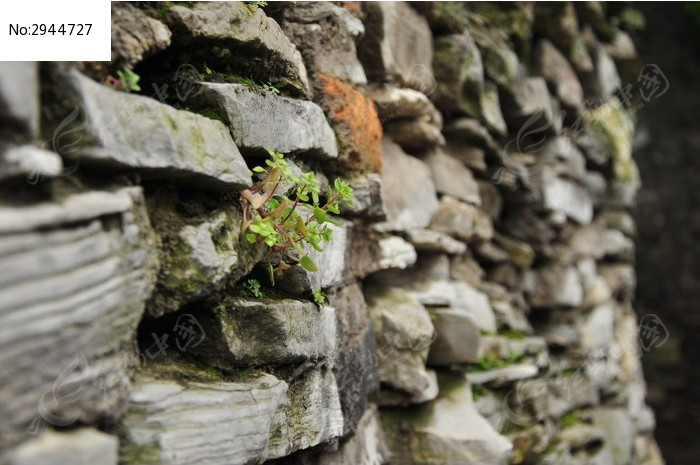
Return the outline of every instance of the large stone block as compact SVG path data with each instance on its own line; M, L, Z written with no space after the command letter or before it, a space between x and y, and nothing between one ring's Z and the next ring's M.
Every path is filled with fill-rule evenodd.
M429 311L436 333L435 341L431 345L427 364L440 366L445 365L469 363L477 359L480 341L480 330L470 315L462 309L442 308L429 309Z
M383 162L386 167L383 176L388 223L394 228L400 230L422 228L427 227L438 207L437 196L430 171L424 162L414 157L405 154L401 148L386 137L382 142L382 152Z
M116 2L111 4L111 60L114 66L132 68L145 58L167 48L171 42L171 32L163 23L146 15L142 10L127 2Z
M437 107L447 116L454 114L461 114L478 118L482 115L482 100L484 89L484 72L480 52L471 36L467 31L462 33L435 38L433 64L437 86L436 91L432 96Z
M580 115L583 109L584 103L584 94L581 85L575 72L567 60L556 48L552 43L545 39L537 43L535 50L534 59L536 69L538 74L544 78L562 103L567 109L573 112L573 119Z
M69 432L62 432L46 431L0 458L1 463L9 465L64 465L69 463L75 465L117 465L118 453L118 438L92 429L83 428Z
M426 156L424 160L430 168L435 186L438 193L449 195L469 203L479 206L482 203L479 195L479 188L470 170L459 160L447 154L440 149L435 149Z
M308 96L309 88L307 73L300 53L285 35L278 24L255 5L248 5L243 2L196 2L187 6L177 3L169 9L166 20L174 34L174 44L181 48L190 48L201 57L210 58L210 62L226 66L245 76L261 82L269 82L289 90L299 96Z
M197 108L210 110L221 116L230 129L235 143L242 151L254 154L265 154L268 149L286 154L295 153L303 153L325 159L337 158L338 152L335 134L326 120L322 109L312 102L284 97L265 90L256 90L241 84L200 83L200 90L191 102Z
M130 406L122 425L125 437L120 450L121 462L128 464L159 465L199 464L205 456L208 464L240 465L258 463L288 455L296 450L308 448L340 436L344 430L335 377L329 369L314 368L287 382L269 374L252 375L237 381L210 380L200 381L192 380L197 373L183 372L181 366L177 372L186 375L189 380L161 379L145 375L138 380L130 399Z
M433 51L432 46L432 35L426 20L404 2L373 2L363 4L364 19L366 34L359 47L359 55L369 79L375 82L397 82L402 86L416 89L428 94L433 90L434 82L432 70Z
M147 97L119 92L93 81L75 71L63 74L52 84L61 90L62 107L52 109L52 117L44 129L50 133L56 129L68 140L66 153L60 154L81 162L99 164L103 166L139 170L145 175L174 178L184 178L202 187L223 190L236 190L250 186L252 182L248 168L224 125L217 121L185 111L178 110ZM57 119L66 115L62 122Z
M118 417L125 407L130 385L127 369L135 360L135 332L154 282L157 262L154 252L154 241L140 188L132 187L111 192L94 191L71 195L55 202L30 205L0 207L0 373L0 445L4 446L23 440L28 430L39 431L49 424L60 427Z
M487 214L473 205L467 204L449 196L444 196L441 200L437 211L433 217L430 224L430 228L453 236L460 240L467 242L477 240L488 241L493 237L494 233L493 225L491 220Z
M328 2L300 2L285 7L282 11L281 26L285 33L301 52L307 67L311 75L321 73L336 77L352 84L359 85L367 84L367 80L364 70L357 57L356 42L366 33L363 23L346 9Z
M33 139L37 137L39 132L40 108L38 62L1 62L0 67L0 122L16 128L28 139Z

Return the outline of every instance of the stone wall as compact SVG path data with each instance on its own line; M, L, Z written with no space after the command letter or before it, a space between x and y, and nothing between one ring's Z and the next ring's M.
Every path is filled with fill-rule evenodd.
M608 11L600 2L572 3L327 2L132 2L112 5L112 61L108 63L0 63L0 400L0 464L148 464L650 464L664 463L653 437L654 415L645 403L637 320L633 310L635 225L629 213L640 181L632 153L635 102L626 97L641 67L627 30L632 26L624 10ZM325 183L341 175L355 188L355 210L344 212L331 244L318 257L316 274L294 265L272 286L266 274L266 249L242 239L239 191L254 183L249 169L263 161L268 149L285 153L294 170L313 171ZM121 89L127 67L140 77L129 93ZM317 305L311 295L322 288L328 301Z

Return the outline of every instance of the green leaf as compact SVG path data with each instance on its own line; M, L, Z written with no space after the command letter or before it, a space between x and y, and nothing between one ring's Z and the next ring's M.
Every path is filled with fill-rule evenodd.
M312 272L314 272L318 270L316 265L314 263L308 256L309 255L304 255L300 260L300 265L306 270Z
M264 168L260 166L257 166L253 168L253 171L258 173L262 173L266 171L265 168Z
M253 243L257 242L257 238L254 234L248 233L245 236L248 242Z
M323 209L319 208L315 208L314 212L314 216L318 223L321 224L325 222L326 218L326 213Z

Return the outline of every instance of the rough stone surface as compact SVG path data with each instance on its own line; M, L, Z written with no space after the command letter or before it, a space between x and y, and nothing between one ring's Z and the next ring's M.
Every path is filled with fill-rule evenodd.
M352 84L360 85L368 83L364 70L357 57L356 44L365 33L365 29L362 22L345 9L328 2L303 2L284 8L282 15L281 26L285 33L300 51L310 73L316 74L321 73L336 77Z
M148 16L141 10L126 2L116 2L111 5L111 39L112 53L111 58L113 63L118 63L121 67L132 68L145 58L167 48L171 42L171 33L165 24Z
M266 154L268 149L286 154L295 153L304 153L324 159L337 158L338 150L335 136L320 107L311 102L284 97L265 90L254 90L242 84L228 84L200 83L200 90L191 103L201 110L207 109L219 114L230 129L234 141L240 150L251 153Z
M2 419L0 430L3 447L26 438L29 427L39 431L48 424L65 427L76 423L115 418L125 409L130 385L126 367L132 364L136 328L142 316L145 301L153 287L157 262L154 253L154 239L145 210L141 188L133 187L110 192L96 191L68 196L61 201L36 204L22 208L3 205L0 209L0 311L3 362L0 366L0 398L13 400L1 403Z
M450 156L441 150L437 149L431 152L424 160L430 168L435 186L438 193L448 195L478 206L481 204L478 186L470 170L461 162L457 159Z
M460 114L478 118L482 113L482 100L484 89L484 73L480 53L472 37L468 32L464 33L439 37L435 39L433 65L437 87L432 97L437 107L446 115Z
M418 250L433 252L443 252L449 254L454 254L459 255L466 252L467 246L462 242L454 239L448 235L436 231L424 229L412 230L407 232L409 242Z
M480 330L468 312L460 309L449 309L437 308L429 311L436 333L436 338L431 345L427 364L438 366L473 362L477 358L480 340Z
M493 226L489 217L482 211L472 205L461 202L452 197L445 196L440 200L439 208L433 217L430 224L430 228L453 236L460 240L467 242L474 240L472 239L488 240L493 237Z
M0 154L0 180L21 177L26 177L28 181L36 183L40 180L61 174L63 166L61 158L53 152L40 149L30 145L21 145L19 146L11 147Z
M535 49L535 61L537 73L543 77L554 91L555 94L566 108L575 111L577 116L583 110L584 98L584 92L574 70L563 55L547 40L541 40L537 45Z
M366 34L360 44L359 55L370 82L397 82L404 86L428 93L433 90L432 57L432 35L426 20L404 2L379 2L362 4Z
M339 402L336 381L331 371L326 369L311 369L289 383L269 374L263 374L239 381L179 381L146 377L139 379L131 396L130 408L125 417L123 426L126 436L119 452L123 458L145 464L198 464L204 456L210 464L248 464L281 457L300 449L307 448L340 436L343 430L343 419ZM198 427L182 431L182 424L194 424Z
M276 81L303 96L309 94L309 86L307 74L301 55L294 45L287 39L279 25L255 5L247 5L241 2L214 2L210 3L195 3L191 7L176 5L171 7L166 17L167 22L174 34L174 43L184 47L199 47L214 43L221 46L207 50L218 63L225 63L241 73L263 81Z
M174 178L185 178L211 188L233 190L250 186L252 181L246 164L224 125L219 122L186 111L176 110L153 99L111 90L73 71L62 76L66 94L70 95L76 107L63 108L59 111L66 116L67 120L50 122L55 129L70 120L81 125L84 135L76 140L70 157L80 161L99 163L111 167L142 170L146 174ZM118 109L113 113L104 111L105 107Z
M561 306L567 306L574 307L582 304L583 292L580 276L574 267L563 267L554 265L540 268L533 272L528 273L526 287L533 286L534 290L529 297L530 304L536 307ZM528 281L532 278L533 284Z
M38 64L34 62L1 62L0 67L0 120L5 124L16 125L27 137L32 139L38 136L40 115L39 96L39 83Z

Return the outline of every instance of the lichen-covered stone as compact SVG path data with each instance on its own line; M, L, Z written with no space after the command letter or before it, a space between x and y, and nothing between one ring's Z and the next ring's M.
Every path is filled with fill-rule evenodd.
M274 150L285 154L296 153L303 153L323 159L333 159L339 155L335 135L327 121L321 108L312 102L294 99L276 95L270 91L253 89L241 84L199 83L200 89L191 102L193 106L202 110L209 110L219 115L230 129L234 141L240 150L253 154L267 154L267 150Z
M65 134L71 141L71 153L62 154L72 159L88 161L108 167L137 170L154 177L184 178L203 187L222 190L235 190L250 186L252 182L248 168L224 125L217 121L185 111L178 110L147 97L115 91L93 81L75 71L57 75L56 86L61 85L63 107L54 109L54 118L47 122L43 130L50 131L62 127L71 120L77 126ZM63 116L67 118L62 121L57 119ZM108 107L115 111L105 111Z
M374 2L362 4L366 35L360 43L359 54L369 80L373 82L394 82L427 93L433 91L432 54L432 36L427 21L404 2Z
M404 153L402 149L388 138L384 138L381 143L383 163L386 167L383 174L383 179L387 212L387 221L394 228L400 230L423 228L427 226L438 206L437 197L429 168L420 160Z
M310 93L307 73L301 55L294 45L287 38L278 24L255 5L247 5L242 2L196 2L188 5L175 4L169 8L166 20L172 31L174 44L181 48L190 48L210 56L210 62L225 65L241 74L262 82L269 82L288 89L300 96L306 96Z
M269 374L252 375L236 381L192 381L194 373L184 372L191 380L158 378L146 373L138 378L130 400L130 406L122 425L125 438L120 447L121 460L128 463L181 465L200 463L204 456L211 465L261 463L267 460L285 456L297 450L314 446L340 436L343 430L343 419L339 403L336 381L330 369L312 368L288 382ZM193 425L183 430L182 425Z
M433 33L437 36L446 34L459 33L468 27L469 22L468 15L464 2L421 1L419 2L411 2L411 6L423 15L427 20Z
M29 428L39 432L49 424L61 427L117 418L125 408L130 386L127 369L134 361L135 333L154 282L157 262L154 252L154 239L145 210L141 187L131 187L113 191L92 191L71 195L59 200L20 207L1 205L0 213L0 346L4 357L11 357L12 363L0 364L0 398L13 400L0 403L0 444L3 448L27 438Z
M339 164L343 169L363 173L380 173L382 169L381 149L382 127L375 108L373 102L358 90L352 86L343 82L337 78L320 73L317 77L317 100L326 113L337 137L339 153Z
M142 11L130 3L124 2L116 2L111 5L111 58L113 65L128 68L132 68L145 58L167 48L171 42L171 33L165 24L148 16Z
M508 88L514 84L519 77L523 74L523 70L516 54L509 45L509 41L507 35L501 30L493 26L487 19L482 16L476 15L470 15L470 26L469 30L477 45L481 53L484 71L486 76L501 87Z
M336 77L351 84L360 85L366 84L367 80L364 70L357 57L356 44L365 33L365 29L362 22L345 9L330 2L300 2L286 7L282 11L281 26L285 33L300 51L310 73L316 74L320 73Z
M36 138L39 132L40 109L39 94L39 83L38 62L1 62L0 67L0 122L16 128L29 140Z

